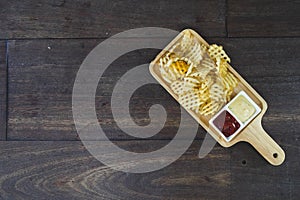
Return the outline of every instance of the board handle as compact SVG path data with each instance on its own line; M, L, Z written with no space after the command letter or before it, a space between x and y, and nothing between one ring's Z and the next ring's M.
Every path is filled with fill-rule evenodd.
M277 166L283 163L285 159L285 153L281 147L275 142L263 128L261 122L261 118L256 118L253 122L249 124L246 130L245 129L246 133L243 133L245 138L245 141L251 144L268 162L275 166Z

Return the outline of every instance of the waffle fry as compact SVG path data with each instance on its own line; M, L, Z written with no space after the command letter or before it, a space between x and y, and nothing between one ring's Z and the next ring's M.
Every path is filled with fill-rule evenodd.
M203 67L204 68L201 68L194 72L189 75L192 77L200 77L201 79L205 79L208 74L211 70L211 69Z
M188 52L190 47L194 45L193 42L193 40L190 34L185 34L182 39L181 44L180 42L181 51L184 52Z
M186 74L188 70L189 66L188 65L185 61L181 60L176 60L178 61L172 62L173 63L169 66L173 68L173 70L182 75Z
M203 58L203 56L205 51L201 45L194 40L191 36L192 35L184 35L181 43L180 44L180 49L177 49L178 52L181 57L185 57L192 61L195 65L198 65L201 61ZM175 50L177 46L174 48L173 49Z
M210 99L216 102L226 102L226 98L225 94L223 90L223 86L219 84L215 83L210 87Z
M171 89L178 95L184 94L183 93L187 90L184 90L184 88L183 81L179 80L178 81L174 81L171 85Z
M200 108L200 109L199 113L206 116L206 115L210 115L213 114L219 110L221 106L216 102L212 101L208 101L207 103L202 105Z
M201 99L199 97L199 92L197 91L192 90L187 92L182 95L179 96L179 101L181 104L183 106L188 109L194 110L194 111L198 112L199 108L201 105Z
M221 60L218 67L219 74L222 79L222 83L223 83L226 96L226 100L229 101L231 96L233 92L235 87L237 86L238 82L234 75L227 70L227 64L225 60Z
M207 58L203 59L202 63L201 61L201 66L199 67L205 67L211 69L211 70L216 69L217 66L216 65L209 57L205 57Z
M223 47L221 46L219 46L215 44L211 45L210 45L208 49L209 56L213 59L216 59L221 58L227 61L228 62L230 62L230 59L223 49Z
M185 77L184 80L184 87L192 89L195 88L199 87L201 83L198 78L192 77Z

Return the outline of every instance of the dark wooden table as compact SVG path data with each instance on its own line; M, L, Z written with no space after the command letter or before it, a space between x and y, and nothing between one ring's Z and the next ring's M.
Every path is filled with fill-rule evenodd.
M71 1L67 0L7 1L1 0L0 5L0 180L0 199L223 199L300 199L300 164L299 160L300 118L300 2L296 0L285 1L261 0L236 1L232 0L150 1L93 0ZM222 44L232 59L232 64L236 69L268 102L269 108L263 120L263 125L268 133L282 146L286 153L286 160L281 166L275 167L266 162L251 146L244 142L227 149L216 144L211 154L200 160L197 155L205 134L200 126L195 140L186 153L179 159L167 167L158 171L142 174L134 174L119 172L108 168L90 155L79 140L72 117L72 90L76 74L83 60L92 49L103 40L115 34L128 29L148 26L169 28L180 31L186 28L192 28L201 34L209 42ZM154 49L143 49L128 53L116 60L102 77L97 90L96 103L99 122L110 139L116 144L125 149L141 152L153 151L167 144L175 135L180 117L179 105L158 85L150 85L142 87L135 93L131 103L132 117L140 124L148 124L148 106L154 103L160 103L169 111L166 126L158 135L142 140L125 135L117 126L110 111L110 102L111 92L117 80L128 70L138 65L151 61L160 50Z

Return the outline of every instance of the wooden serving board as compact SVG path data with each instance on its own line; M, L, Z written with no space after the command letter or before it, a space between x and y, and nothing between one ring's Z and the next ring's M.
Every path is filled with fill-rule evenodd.
M236 94L242 90L246 92L252 99L261 109L261 111L240 133L230 141L228 142L219 135L220 134L209 126L209 121L213 116L203 116L194 112L193 110L186 109L189 114L208 132L215 138L218 143L224 147L229 147L237 143L242 141L250 143L267 161L273 165L278 165L282 164L285 158L285 154L281 147L269 136L263 128L261 123L263 115L264 115L267 109L267 102L235 71L228 63L228 70L237 78L239 83L233 92ZM177 36L164 48L150 64L149 68L151 73L156 80L178 101L178 97L171 89L169 83L165 82L159 71L159 60L165 53L169 51L172 46L181 40L184 34L189 34L193 36L198 42L208 46L210 45L198 34L194 31L190 29L186 29Z

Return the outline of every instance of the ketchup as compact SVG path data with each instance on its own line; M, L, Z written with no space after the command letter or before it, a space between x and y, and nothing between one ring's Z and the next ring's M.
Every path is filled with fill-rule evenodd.
M216 127L227 137L231 136L233 134L239 129L240 125L238 121L227 111L224 110L224 111L219 114L215 119L213 122Z

